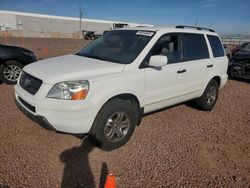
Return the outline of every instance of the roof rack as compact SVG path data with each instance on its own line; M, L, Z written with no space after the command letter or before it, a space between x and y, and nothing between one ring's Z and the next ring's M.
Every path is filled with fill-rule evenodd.
M199 30L206 30L211 32L215 32L213 29L201 27L193 26L182 25L179 25L175 27L181 29L187 28L191 28Z

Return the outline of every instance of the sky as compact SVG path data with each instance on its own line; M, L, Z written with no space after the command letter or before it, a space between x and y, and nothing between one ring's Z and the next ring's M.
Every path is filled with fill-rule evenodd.
M239 34L250 35L250 0L119 0L42 0L0 0L0 10L9 10L34 13L75 17L79 17L79 5L81 5L83 13L83 17L88 18L120 21L135 22L139 23L152 24L159 27L181 25L195 25L213 28L220 34L224 35L231 34Z

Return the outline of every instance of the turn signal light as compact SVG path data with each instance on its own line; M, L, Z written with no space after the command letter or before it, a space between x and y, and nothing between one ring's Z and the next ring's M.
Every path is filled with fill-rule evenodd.
M87 94L87 90L81 90L76 92L72 95L71 100L80 100L85 99L85 98Z

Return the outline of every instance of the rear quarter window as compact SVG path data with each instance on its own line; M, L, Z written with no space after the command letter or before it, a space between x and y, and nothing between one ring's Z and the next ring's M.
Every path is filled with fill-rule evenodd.
M213 55L215 57L220 57L225 56L225 53L223 47L219 38L219 37L211 35L207 35L210 45L212 49Z

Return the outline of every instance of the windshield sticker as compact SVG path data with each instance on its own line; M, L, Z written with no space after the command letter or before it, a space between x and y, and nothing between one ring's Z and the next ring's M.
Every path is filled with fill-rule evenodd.
M151 37L154 33L153 32L143 31L139 31L135 34L137 35L150 36Z

